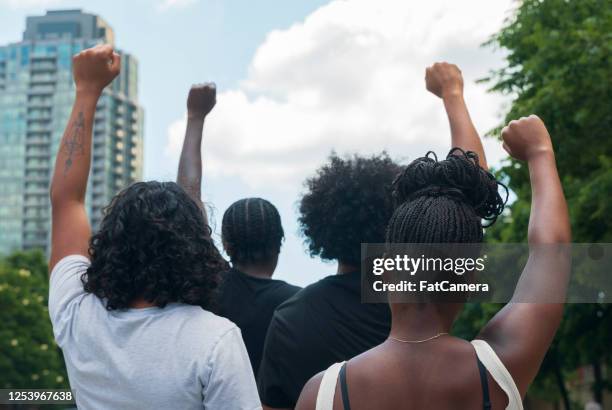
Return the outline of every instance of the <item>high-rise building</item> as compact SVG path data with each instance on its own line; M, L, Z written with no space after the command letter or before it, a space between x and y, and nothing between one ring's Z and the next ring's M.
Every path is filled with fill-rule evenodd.
M72 56L82 50L103 43L114 44L114 33L110 26L100 17L77 10L48 11L44 16L27 17L23 41L0 46L0 254L22 249L42 248L47 251L50 235L50 214L49 187L57 150L70 113L75 91L71 73ZM88 212L94 231L100 223L103 209L118 190L141 178L143 145L143 112L138 103L137 88L137 61L133 56L119 51L122 56L122 72L103 93L96 110L93 135L92 162L86 201Z

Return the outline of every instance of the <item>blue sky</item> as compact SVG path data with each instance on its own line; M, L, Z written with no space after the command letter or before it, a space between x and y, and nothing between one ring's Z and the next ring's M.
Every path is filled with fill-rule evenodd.
M45 9L78 8L100 15L114 28L117 47L136 56L139 62L139 97L145 111L145 179L174 179L184 125L186 91L193 82L216 81L219 91L218 104L206 124L204 148L205 169L204 184L205 201L212 203L217 234L222 213L231 202L244 196L260 196L270 200L279 208L287 237L275 276L303 286L335 271L335 266L307 257L296 223L296 206L303 180L321 164L333 148L340 153L370 153L387 149L393 157L404 162L432 148L443 155L449 146L447 123L440 102L424 90L423 79L425 66L441 59L459 64L466 80L466 95L476 127L483 133L499 123L504 107L504 98L486 93L486 86L474 82L502 62L502 53L478 46L501 26L511 0L492 2L481 0L464 5L435 0L424 3L386 0L321 1L243 0L136 0L128 1L0 0L0 44L19 41L28 15L44 14ZM498 163L504 156L496 140L485 143L490 162Z

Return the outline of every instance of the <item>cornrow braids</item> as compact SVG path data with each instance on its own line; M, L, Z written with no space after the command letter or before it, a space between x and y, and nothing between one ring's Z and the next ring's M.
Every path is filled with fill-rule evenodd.
M279 213L275 206L265 199L259 198L245 198L235 202L225 211L222 221L222 239L226 251L233 263L251 264L263 263L278 255L284 235Z
M483 227L491 226L502 212L508 197L508 190L505 185L497 181L493 175L479 166L477 153L469 151L465 152L459 148L452 148L444 161L439 161L433 152L429 152L423 157L416 159L403 170L393 183L393 195L397 207L390 220L387 229L387 243L477 243L483 241ZM505 191L505 199L497 192L500 185Z

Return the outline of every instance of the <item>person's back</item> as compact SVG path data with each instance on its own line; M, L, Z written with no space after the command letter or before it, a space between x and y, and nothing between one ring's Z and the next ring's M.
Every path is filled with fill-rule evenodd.
M382 342L389 331L390 315L387 305L361 305L359 264L362 242L376 243L384 241L385 226L392 212L391 183L401 168L385 154L367 158L362 157L342 158L332 154L329 162L319 169L316 175L307 181L307 190L300 203L300 225L309 247L311 255L338 262L338 273L305 288L278 308L268 330L260 369L257 375L259 392L264 405L274 408L291 408L295 406L301 390L308 379L337 360L346 360Z
M466 409L483 409L483 397L482 384L474 348L469 342L459 339L449 338L446 343L401 344L391 342L368 351L349 361L345 369L347 390L350 395L350 410L369 409L390 409L415 410L428 408L455 410L459 408ZM508 400L503 390L493 382L489 384L489 395L492 408L506 408ZM339 383L334 399L334 409L346 409L342 400L341 387Z
M270 400L291 400L298 397L302 387L311 376L335 362L347 360L384 341L390 329L390 312L386 304L360 304L360 272L351 272L343 274L329 276L305 288L278 308L270 325L267 342L268 348L263 359L267 365L258 375L259 388L265 388ZM286 405L281 402L277 406Z
M270 278L252 276L233 268L223 274L223 281L218 300L219 309L218 313L222 316L229 319L240 328L255 375L258 371L263 349L266 333L276 308L285 301L293 296L301 288L289 284L283 281Z
M233 268L223 274L218 300L218 313L235 323L241 330L254 373L257 374L261 359L266 333L275 309L283 302L295 294L300 288L279 280L272 279L277 263L284 235L280 215L273 204L263 198L245 198L235 202L225 211L222 221L222 242Z
M71 384L80 408L110 408L117 409L168 408L195 409L223 407L228 397L238 392L236 406L240 407L240 396L256 400L257 395L248 366L248 359L239 330L234 324L199 307L173 302L163 308L155 307L107 310L103 300L92 294L85 293L80 278L90 264L83 256L69 256L58 263L52 273L49 307L58 346L62 348ZM243 369L236 373L231 367ZM233 386L226 383L229 378Z

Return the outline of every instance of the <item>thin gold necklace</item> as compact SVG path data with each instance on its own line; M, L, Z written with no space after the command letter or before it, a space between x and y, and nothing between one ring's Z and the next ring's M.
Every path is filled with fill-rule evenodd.
M435 335L425 339L421 340L408 340L397 338L393 336L389 335L389 338L396 341L403 343L415 344L427 342L448 334L448 332L442 332Z

